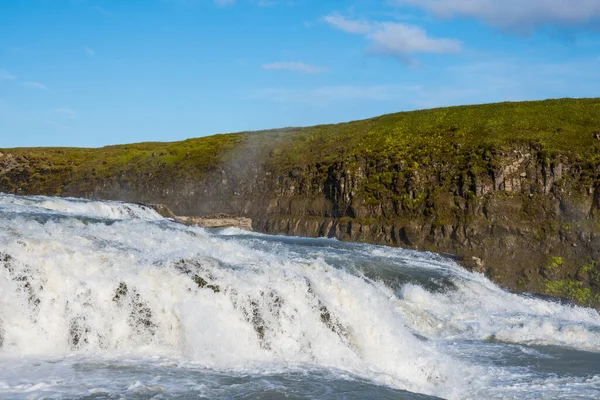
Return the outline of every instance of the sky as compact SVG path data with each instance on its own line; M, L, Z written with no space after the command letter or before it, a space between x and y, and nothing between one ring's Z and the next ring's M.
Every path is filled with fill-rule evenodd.
M569 97L600 97L600 0L121 0L0 0L0 148L31 146L67 146L90 147L145 141L172 141L221 133L350 121L395 112L454 105Z

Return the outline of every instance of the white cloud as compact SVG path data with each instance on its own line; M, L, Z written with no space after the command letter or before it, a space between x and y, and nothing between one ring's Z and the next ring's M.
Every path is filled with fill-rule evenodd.
M309 74L313 74L327 71L327 69L306 64L299 62L274 62L276 63L265 64L261 67L266 70L271 70L290 71L304 73Z
M58 117L63 119L72 120L77 119L77 115L75 111L68 107L59 107L61 108L56 108L52 110L50 114L53 116Z
M94 57L95 55L95 51L91 48L87 46L84 46L83 49L88 55Z
M7 80L13 80L17 78L8 71L1 69L0 70L0 81Z
M351 20L347 19L343 16L336 14L323 17L323 20L332 26L337 29L348 33L359 34L366 34L372 30L372 25L369 21Z
M33 81L26 81L28 82L24 82L23 85L30 88L38 89L48 91L50 91L50 89L45 85L41 83Z
M441 18L448 18L459 16L475 18L495 27L522 32L527 32L534 28L547 25L566 26L581 26L591 22L600 20L600 0L594 0L394 0L399 5L405 5L414 6L425 10Z
M418 26L395 22L376 22L348 19L340 15L334 14L323 18L323 20L335 28L348 33L364 35L370 42L370 51L376 54L387 55L399 57L405 61L409 62L413 62L410 55L418 53L455 53L461 51L462 46L460 41L454 39L442 38L433 38L428 36L426 31Z
M422 28L416 26L397 23L378 23L373 31L366 36L371 40L371 50L376 53L402 57L406 58L409 54L418 53L455 53L461 51L461 44L458 40L442 38L430 38Z

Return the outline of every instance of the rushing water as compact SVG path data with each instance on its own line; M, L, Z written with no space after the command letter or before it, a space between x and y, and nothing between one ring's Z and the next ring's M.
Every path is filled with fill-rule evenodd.
M43 197L0 196L0 398L132 399L209 398L271 399L288 398L376 399L485 398L538 399L542 398L591 399L600 398L600 316L596 311L505 292L480 275L468 273L448 259L433 254L331 240L268 236L229 229L215 231L181 226L140 205Z

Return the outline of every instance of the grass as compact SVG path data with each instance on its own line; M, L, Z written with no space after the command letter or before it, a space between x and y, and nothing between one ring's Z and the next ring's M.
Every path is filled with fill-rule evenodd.
M512 142L525 142L541 146L549 156L558 152L581 156L589 155L590 151L598 147L592 133L600 130L600 99L562 99L534 102L504 103L444 108L386 115L366 120L334 125L324 125L298 130L291 137L291 143L286 143L286 149L297 149L294 155L282 150L277 161L290 165L311 162L331 162L341 157L360 154L360 155L384 157L410 156L413 168L418 168L420 164L428 164L440 156L464 153L468 149L493 149Z
M600 98L587 99L563 99L532 102L521 102L452 107L391 114L364 120L339 124L212 136L167 143L142 143L104 147L95 149L71 148L21 148L0 150L25 157L36 170L26 175L28 181L23 183L30 190L56 188L57 193L65 183L84 180L90 182L122 176L126 179L200 179L224 161L247 160L261 164L276 172L283 172L308 165L321 166L323 174L327 174L327 166L344 162L349 169L355 169L359 158L367 159L368 180L363 191L366 198L374 203L378 201L376 194L396 180L398 168L409 173L432 165L449 164L474 174L485 172L493 161L493 154L504 147L518 143L534 147L550 161L558 155L594 165L600 160L600 141L594 138L594 132L600 132ZM0 189L10 183L6 180L0 182Z

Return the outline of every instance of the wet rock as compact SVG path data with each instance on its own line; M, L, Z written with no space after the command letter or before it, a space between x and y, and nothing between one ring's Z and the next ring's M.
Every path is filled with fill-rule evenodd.
M74 350L80 349L84 345L89 343L89 334L91 333L91 329L88 324L85 317L79 316L71 319L69 326L69 337L68 342L71 349Z
M245 230L252 231L252 221L250 218L240 217L235 217L224 214L213 215L200 217L188 216L174 216L174 221L191 226L197 226L205 228L227 228L231 227Z
M160 215L166 218L176 219L176 216L166 205L162 204L144 204L142 203L141 205L148 207L152 209L158 213Z
M486 273L486 268L485 264L482 259L478 257L473 256L471 257L463 257L458 260L461 265L467 269L473 272L480 273Z
M284 301L275 291L271 290L267 292L261 291L259 299L248 297L240 299L238 294L235 290L231 290L230 293L235 308L241 310L245 320L251 324L257 336L261 347L268 350L272 348L268 336L269 328L264 316L269 316L273 319L279 319L281 310Z
M211 284L209 284L201 277L197 275L194 275L193 278L192 278L199 288L205 288L213 290L214 293L219 293L220 291L220 286Z
M333 332L337 334L345 343L349 344L352 342L352 338L351 331L346 327L333 315L322 301L318 298L314 292L311 282L307 279L305 279L307 286L307 290L310 295L317 301L317 309L318 309L321 322L326 326Z
M139 328L143 328L151 334L154 335L155 333L155 329L157 326L152 320L152 311L142 299L139 293L133 293L131 304L132 306L132 311L130 315L130 320L135 326Z
M263 348L270 349L270 345L266 337L267 324L261 314L261 309L257 300L250 300L250 309L251 313L249 314L250 320L259 339ZM261 302L265 307L265 312L278 320L283 303L283 299L275 292L272 290L266 293L262 291L260 292Z
M153 336L156 332L157 325L153 321L153 316L152 311L135 288L131 289L125 283L121 282L117 288L112 300L120 306L126 306L130 308L130 312L128 320L129 325L133 327L138 335L145 332Z
M37 311L41 302L37 292L43 290L43 284L37 283L33 276L33 273L30 268L17 262L12 256L4 252L0 252L0 265L4 267L8 272L10 277L13 281L18 282L19 291L20 291L26 295L28 302L33 311Z
M14 271L14 266L11 264L14 262L14 258L10 255L6 253L2 252L0 252L0 262L4 268L6 268L11 275Z
M116 302L121 302L122 299L127 295L128 289L127 285L125 283L121 282L117 288L113 297L113 301Z
M88 317L94 313L92 301L92 291L89 287L81 286L76 289L76 295L73 302L67 301L65 304L65 315L75 315L69 319L68 343L71 350L79 350L87 345L94 339L98 339L99 343L101 338L98 333L93 337L92 329L89 323Z
M279 317L284 301L275 291L271 290L265 294L262 291L261 294L266 300L269 310L275 317Z
M250 313L246 315L249 319L262 345L265 346L265 322L260 313L258 302L254 300L250 300Z
M182 260L177 261L174 265L176 269L191 277L192 280L197 284L198 288L204 288L212 290L215 293L220 293L221 289L219 285L213 284L209 284L203 277L199 275L196 271L203 270L202 264L196 260ZM212 276L209 275L210 279L212 280Z

